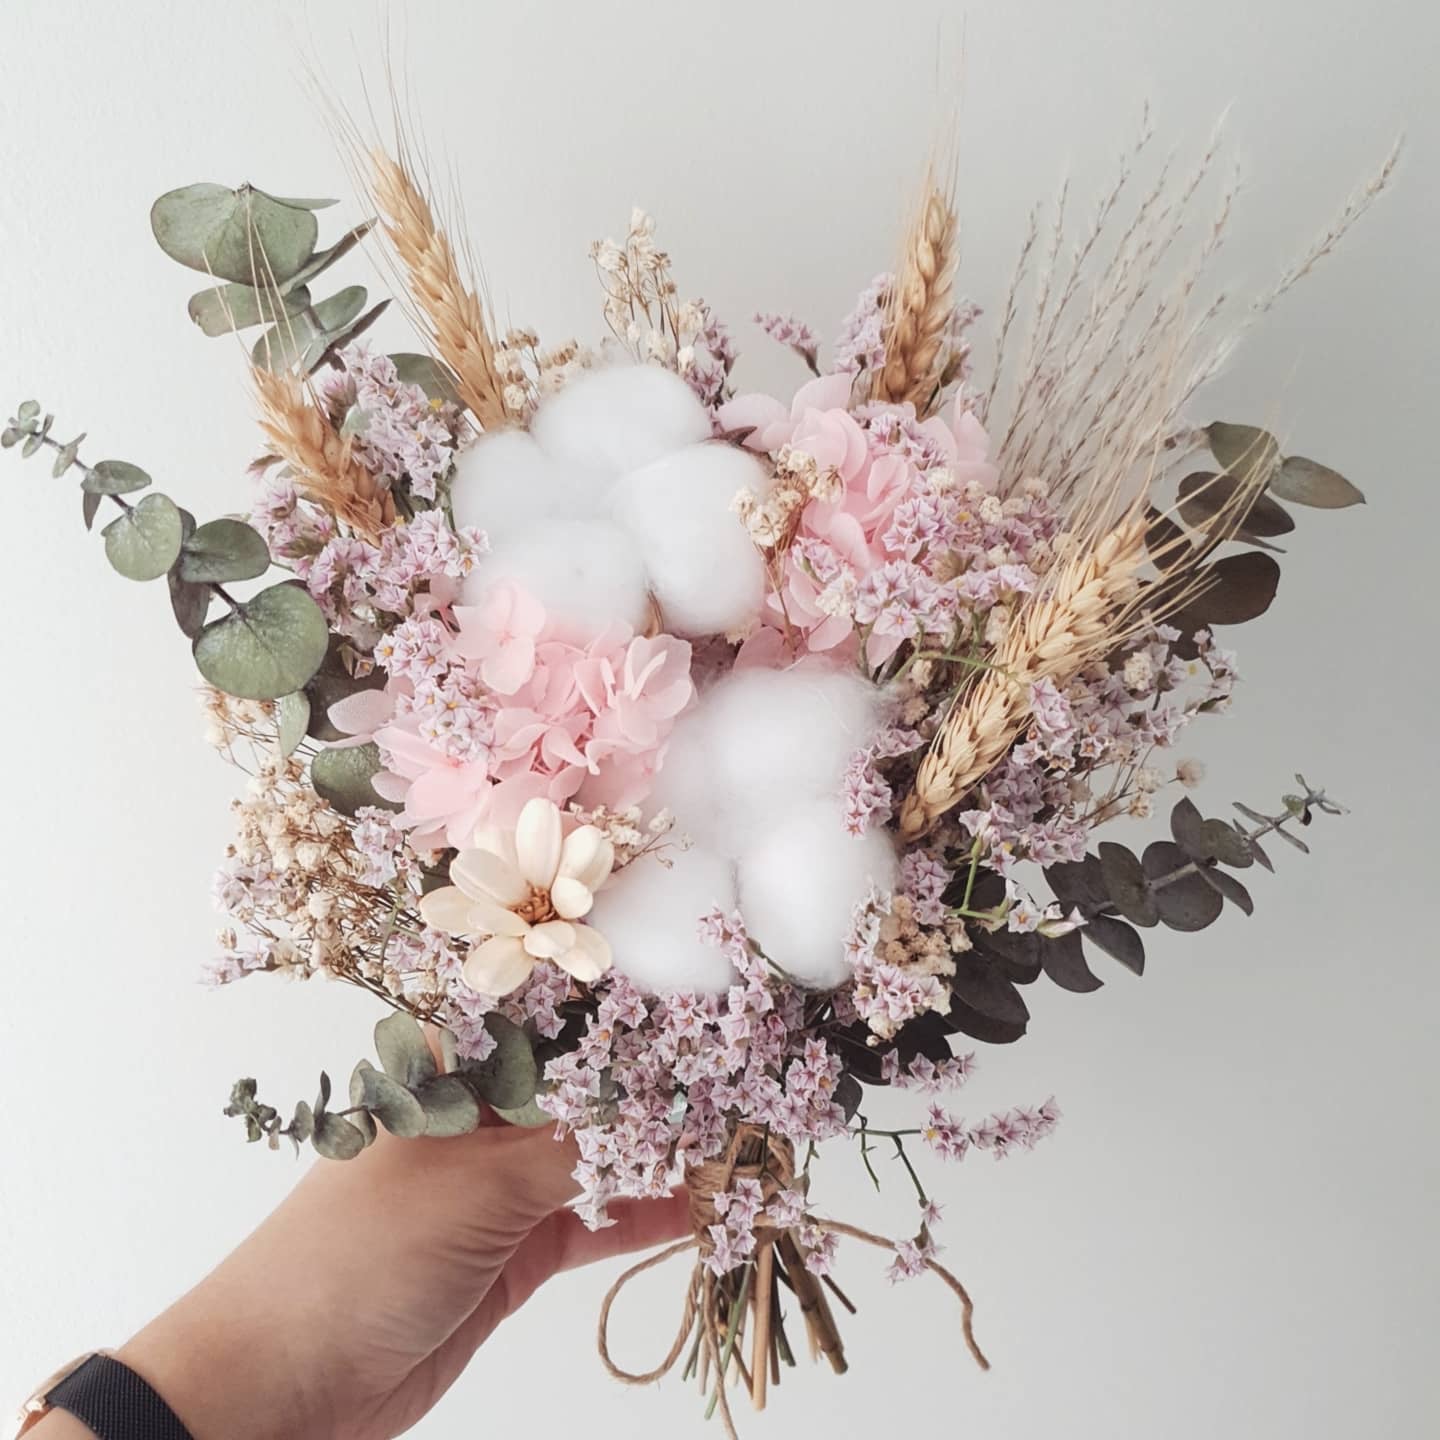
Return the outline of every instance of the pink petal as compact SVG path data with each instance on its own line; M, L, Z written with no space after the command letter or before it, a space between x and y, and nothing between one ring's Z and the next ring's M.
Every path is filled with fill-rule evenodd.
M345 697L331 705L327 713L331 723L345 734L356 737L369 737L390 720L394 709L394 697L381 688L360 691Z

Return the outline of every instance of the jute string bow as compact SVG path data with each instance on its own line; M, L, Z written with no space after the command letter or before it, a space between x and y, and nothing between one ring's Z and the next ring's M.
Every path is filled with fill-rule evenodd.
M780 1383L782 1362L793 1367L795 1359L787 1338L781 1303L782 1286L793 1295L805 1324L812 1360L823 1354L838 1375L848 1366L825 1286L853 1314L855 1309L828 1277L819 1278L806 1267L806 1250L796 1229L768 1224L763 1213L758 1221L756 1253L742 1266L718 1277L704 1264L712 1249L708 1228L719 1220L713 1200L740 1179L758 1180L766 1203L795 1182L792 1146L757 1127L740 1126L723 1158L686 1169L693 1235L651 1255L622 1273L604 1297L598 1320L597 1345L602 1363L613 1377L635 1386L659 1380L689 1351L683 1376L697 1375L701 1390L711 1392L706 1418L718 1408L728 1440L738 1440L727 1392L727 1382L742 1381L756 1410L765 1408L768 1385ZM679 1327L669 1350L655 1368L638 1374L621 1368L610 1356L608 1329L611 1309L622 1290L634 1278L676 1256L693 1251L696 1256L687 1284ZM973 1335L971 1298L957 1277L932 1259L923 1263L950 1287L961 1303L964 1340L980 1369L990 1368ZM816 1228L887 1250L894 1247L885 1237L839 1221L818 1219L810 1221Z

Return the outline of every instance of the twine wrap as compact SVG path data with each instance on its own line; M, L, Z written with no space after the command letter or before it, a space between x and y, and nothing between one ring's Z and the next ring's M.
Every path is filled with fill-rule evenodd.
M780 1382L780 1363L795 1364L785 1332L780 1287L792 1291L805 1324L812 1360L823 1354L838 1375L848 1369L841 1340L822 1281L807 1268L805 1248L796 1229L776 1227L762 1214L757 1221L757 1249L744 1266L717 1277L705 1262L713 1250L708 1227L720 1222L713 1201L740 1179L758 1180L766 1203L795 1183L794 1154L789 1143L753 1126L739 1126L723 1158L688 1167L685 1173L693 1235L656 1252L623 1272L604 1296L597 1323L597 1347L603 1366L615 1378L633 1386L657 1381L673 1369L689 1346L685 1377L697 1372L702 1391L707 1390L713 1370L714 1387L706 1417L718 1408L727 1440L738 1440L727 1392L727 1381L737 1376L744 1382L755 1409L765 1408L768 1384ZM653 1369L634 1373L617 1366L610 1353L608 1329L612 1307L623 1289L639 1275L689 1251L696 1256L688 1278L679 1326L669 1350ZM973 1335L971 1298L957 1277L932 1259L923 1263L951 1288L962 1306L962 1328L967 1347L982 1371L990 1368ZM890 1251L894 1246L885 1237L839 1221L812 1220L814 1227ZM741 1344L748 1319L752 1328L748 1365ZM843 1293L830 1285L838 1300L854 1313Z

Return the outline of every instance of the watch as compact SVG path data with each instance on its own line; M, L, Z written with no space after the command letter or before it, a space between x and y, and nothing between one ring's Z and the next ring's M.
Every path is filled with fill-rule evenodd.
M137 1373L105 1351L91 1351L77 1358L48 1378L21 1409L17 1437L25 1435L46 1413L59 1408L73 1415L100 1440L194 1440L161 1396Z

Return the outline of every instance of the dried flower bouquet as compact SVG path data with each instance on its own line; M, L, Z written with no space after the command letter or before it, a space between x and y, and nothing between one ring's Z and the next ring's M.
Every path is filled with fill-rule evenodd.
M695 1235L635 1271L685 1250L693 1259L675 1344L650 1376L628 1374L601 1351L614 1374L643 1381L684 1362L732 1427L726 1383L738 1377L758 1406L795 1356L800 1329L837 1370L845 1369L831 1270L843 1236L884 1248L892 1279L936 1273L956 1290L973 1355L969 1297L936 1257L938 1216L912 1154L1004 1156L1048 1136L1060 1115L1053 1100L963 1120L944 1103L975 1063L955 1038L1008 1044L1027 1031L1026 984L1095 990L1110 959L1140 974L1146 929L1198 930L1253 901L1240 876L1334 803L1302 780L1274 812L1208 819L1189 797L1203 770L1176 747L1193 720L1229 708L1236 668L1219 634L1270 607L1294 505L1338 509L1362 500L1352 483L1251 425L1194 422L1195 399L1242 331L1323 257L1390 178L1394 156L1307 255L1236 320L1206 286L1233 197L1197 221L1217 147L1187 176L1138 184L1148 129L1086 226L1034 216L983 359L974 344L980 310L958 292L959 219L950 183L931 173L889 271L868 284L828 350L802 321L761 313L759 329L794 353L801 382L783 397L737 391L732 333L702 300L681 301L649 217L636 210L624 239L592 247L610 338L595 348L500 331L407 146L355 155L375 215L320 249L318 202L202 183L161 196L150 217L164 252L208 278L188 309L206 335L265 327L248 360L263 442L252 514L199 523L128 461L86 461L32 401L19 407L2 440L79 478L86 527L110 504L104 551L125 578L166 581L175 620L194 648L212 742L250 776L215 892L227 919L209 979L326 975L369 989L389 1010L339 1105L322 1073L318 1097L283 1116L242 1079L228 1103L252 1140L308 1142L330 1160L357 1156L378 1134L454 1136L497 1119L574 1137L582 1217L603 1226L609 1200L690 1185ZM810 1160L824 1142L892 1149L913 1181L919 1213L893 1242L829 1217L809 1185ZM384 355L358 339L383 310L357 285L320 299L321 274L371 239L383 240L423 351ZM916 1092L914 1127L879 1132L866 1121L866 1089L877 1085ZM1135 850L1110 836L1163 804L1170 833Z

